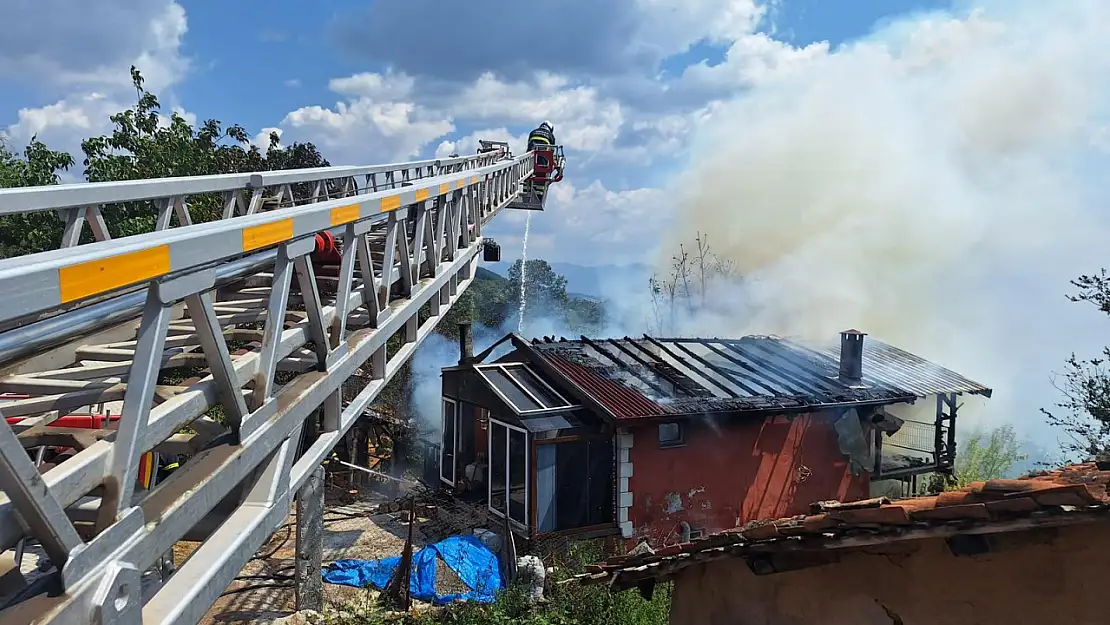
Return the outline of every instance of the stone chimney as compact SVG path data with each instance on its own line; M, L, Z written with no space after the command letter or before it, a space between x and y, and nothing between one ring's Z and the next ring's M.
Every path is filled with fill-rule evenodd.
M840 333L841 339L841 344L839 368L839 378L842 383L849 385L860 385L862 381L863 349L865 333L850 329Z
M472 327L470 322L460 322L458 325L458 333L460 354L459 365L468 365L473 361L474 355L474 349L472 331Z

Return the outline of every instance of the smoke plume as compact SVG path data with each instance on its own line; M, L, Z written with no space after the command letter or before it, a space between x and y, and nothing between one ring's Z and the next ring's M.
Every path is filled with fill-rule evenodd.
M978 2L966 11L907 16L782 76L771 76L719 109L701 130L681 185L685 190L669 249L708 231L714 251L732 261L744 284L715 290L702 313L687 321L684 332L702 335L783 334L809 339L834 339L839 330L854 327L947 366L998 390L984 413L989 425L1017 421L1029 435L1036 432L1037 408L1050 406L1059 398L1049 379L1070 352L1091 353L1107 342L1108 321L1095 310L1067 302L1068 280L1109 263L1105 175L1107 114L1110 110L1110 3L1098 0L1002 0Z

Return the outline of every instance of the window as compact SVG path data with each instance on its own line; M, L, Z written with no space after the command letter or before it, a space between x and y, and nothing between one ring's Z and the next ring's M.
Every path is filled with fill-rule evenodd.
M571 403L564 398L525 364L521 363L483 365L476 368L493 390L518 414L538 411L572 407Z
M528 481L528 437L525 431L497 421L491 421L489 443L489 493L488 504L490 511L499 516L504 517L507 502L509 518L523 526L528 527L528 507L530 492Z
M660 447L670 447L679 446L684 443L683 438L682 424L676 422L659 424L658 429L659 443Z

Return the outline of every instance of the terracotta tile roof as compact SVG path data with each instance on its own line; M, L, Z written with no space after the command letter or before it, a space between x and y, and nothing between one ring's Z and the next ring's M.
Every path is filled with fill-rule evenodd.
M1085 463L1033 474L1019 479L1001 479L973 483L967 487L937 495L895 500L880 498L844 503L832 501L814 503L810 515L753 523L647 554L618 556L587 568L587 573L578 577L584 583L608 582L615 589L628 588L645 579L663 579L688 566L722 557L751 555L786 550L828 549L880 544L901 540L968 534L987 534L1093 520L1110 514L1110 495L1106 492L1110 476L1110 463Z

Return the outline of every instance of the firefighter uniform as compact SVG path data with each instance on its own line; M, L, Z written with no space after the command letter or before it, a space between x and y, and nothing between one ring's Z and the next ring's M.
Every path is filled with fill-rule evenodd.
M537 148L550 147L554 147L555 143L555 139L552 125L548 121L544 121L542 124L531 132L528 139L528 150L531 151ZM538 176L532 183L532 187L538 199L542 200L545 193L547 184L546 181L541 181Z
M545 121L537 128L530 133L528 140L528 150L530 151L539 146L555 146L555 139L553 129L549 122Z

